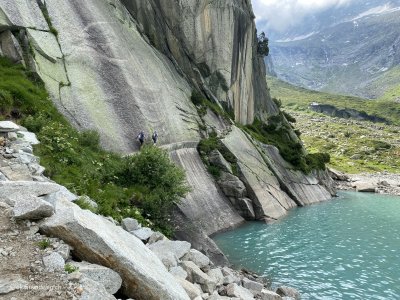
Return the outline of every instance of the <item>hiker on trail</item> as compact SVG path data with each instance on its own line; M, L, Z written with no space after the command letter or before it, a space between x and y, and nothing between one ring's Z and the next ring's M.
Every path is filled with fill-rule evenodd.
M158 137L157 131L154 131L153 136L152 134L152 138L154 145L156 145Z
M138 134L137 139L138 140L139 140L141 147L143 144L145 139L145 135L143 131L142 131Z

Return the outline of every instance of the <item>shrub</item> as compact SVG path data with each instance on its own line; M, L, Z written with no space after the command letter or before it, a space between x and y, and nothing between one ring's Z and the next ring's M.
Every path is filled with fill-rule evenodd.
M193 104L197 106L201 106L202 105L205 98L204 97L201 93L195 90L193 90L191 96L191 100Z
M69 263L68 263L64 265L64 270L69 274L79 270L79 268Z
M258 41L257 48L257 53L262 56L268 56L269 52L269 44L268 46L269 41L264 32L261 32L260 35L257 36L257 43Z
M44 239L38 242L38 247L42 250L43 250L51 246L51 243L49 239Z
M100 137L97 131L93 130L85 130L79 134L78 141L80 145L84 147L88 147L93 150L95 150L95 151L99 149Z
M282 113L287 120L288 121L292 123L296 123L296 119L288 113L284 111L282 111Z

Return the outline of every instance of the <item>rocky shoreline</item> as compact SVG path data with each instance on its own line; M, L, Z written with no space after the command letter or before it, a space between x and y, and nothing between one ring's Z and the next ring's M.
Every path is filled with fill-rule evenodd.
M136 220L129 218L122 220L121 224L112 219L82 209L73 202L79 198L64 187L53 182L43 175L44 169L39 163L39 158L33 155L32 145L39 143L34 134L10 121L0 122L0 227L1 237L0 260L0 294L3 299L37 299L45 297L53 299L84 299L88 300L107 299L173 299L217 300L238 299L287 300L300 299L299 292L293 288L282 286L273 291L269 290L269 284L256 275L243 271L234 270L227 266L215 266L207 256L193 248L189 242L170 240L160 233L140 225ZM85 199L90 205L97 205L89 199Z
M347 174L334 170L330 170L330 173L335 182L337 190L349 190L361 192L372 192L376 193L400 196L400 174L396 174L385 172L369 173L351 174Z

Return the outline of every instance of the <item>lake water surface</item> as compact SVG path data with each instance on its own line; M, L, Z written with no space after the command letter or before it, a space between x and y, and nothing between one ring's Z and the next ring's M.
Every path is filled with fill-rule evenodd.
M315 205L291 210L288 216L273 224L268 225L260 222L252 222L232 231L215 236L214 240L234 265L252 270L271 279L274 285L284 284L297 288L302 294L302 299L340 299L387 300L400 299L400 197L364 193L340 192L338 199Z

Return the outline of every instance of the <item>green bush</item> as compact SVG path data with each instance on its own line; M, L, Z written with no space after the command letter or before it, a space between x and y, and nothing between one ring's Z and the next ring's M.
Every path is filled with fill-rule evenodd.
M85 130L80 133L78 139L80 145L84 147L88 147L95 151L99 149L100 137L97 131L93 130Z
M195 90L193 90L191 96L191 100L194 105L199 106L203 105L203 100L205 99L203 95L199 92Z
M79 268L69 263L68 263L64 265L64 270L69 274L79 270Z
M13 107L14 103L13 98L10 92L5 90L0 90L0 113L4 115L9 116Z
M37 243L38 247L42 250L43 250L50 247L51 245L51 243L49 239L47 238L45 239L43 239Z

